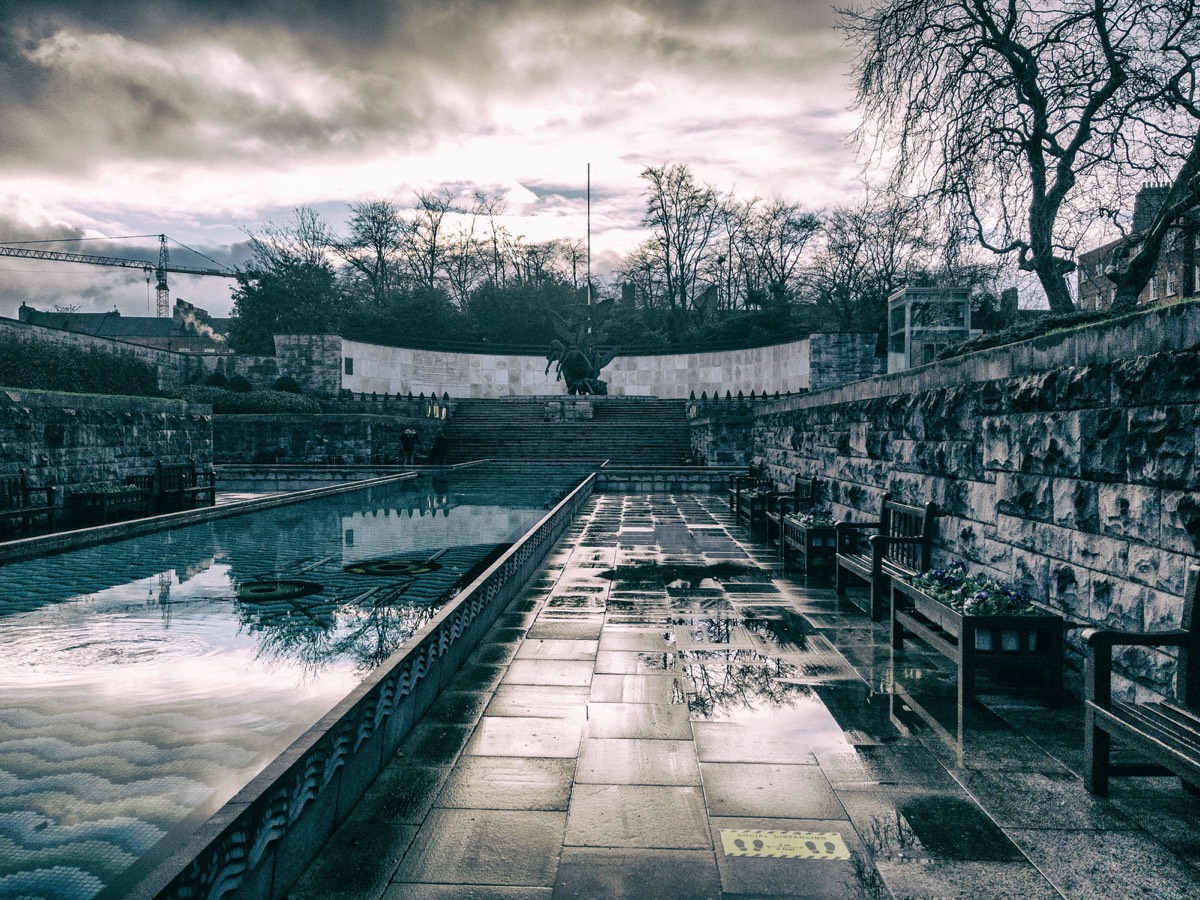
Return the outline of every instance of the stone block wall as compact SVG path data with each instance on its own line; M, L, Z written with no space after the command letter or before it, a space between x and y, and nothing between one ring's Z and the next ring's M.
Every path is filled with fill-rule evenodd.
M343 389L366 394L447 394L453 398L495 398L565 394L565 389L542 355L456 353L384 346L326 336L276 336L276 351L281 373L293 376L308 392L332 395ZM822 387L860 379L880 371L886 361L874 356L876 335L829 335L819 334L803 340L763 347L705 352L616 356L603 371L610 395L685 399L703 394L793 393L808 390L814 376ZM820 373L809 351L819 355Z
M1187 569L1200 555L1200 312L1194 304L1023 344L815 394L759 403L751 420L697 419L695 443L750 446L753 459L766 462L777 480L790 486L797 474L819 476L836 518L873 518L885 490L908 502L936 501L940 510L935 562L959 561L1017 584L1062 612L1071 623L1141 630L1178 627ZM1171 690L1174 662L1170 655L1134 649L1119 652L1117 663L1125 693L1165 694ZM1080 630L1074 627L1067 635L1079 666Z
M879 336L874 333L844 333L840 334L813 334L810 338L810 391L818 391L885 373L887 366L887 355L876 355Z
M54 484L67 491L73 486L123 485L127 475L153 473L157 460L166 464L185 463L194 458L202 469L212 464L211 407L175 401L139 398L90 396L12 390L0 392L0 473L13 474L25 469L34 485Z
M401 433L410 426L420 433L418 453L427 453L439 422L431 419L390 415L323 414L317 415L213 415L213 452L216 464L247 464L271 462L314 465L345 464L362 465L383 462L399 462Z
M290 376L301 386L305 393L320 396L336 396L342 388L343 358L343 339L335 335L275 335L274 342L280 375ZM395 390L377 393L402 393Z

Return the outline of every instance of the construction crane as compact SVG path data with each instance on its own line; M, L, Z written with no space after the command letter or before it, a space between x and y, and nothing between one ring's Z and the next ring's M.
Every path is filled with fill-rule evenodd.
M228 269L214 269L170 264L166 235L160 233L158 260L157 264L144 260L32 249L4 244L0 246L0 256L142 269L149 276L152 271L156 279L156 313L158 317L167 318L171 316L170 300L167 279L167 272L183 274L236 278L238 273Z

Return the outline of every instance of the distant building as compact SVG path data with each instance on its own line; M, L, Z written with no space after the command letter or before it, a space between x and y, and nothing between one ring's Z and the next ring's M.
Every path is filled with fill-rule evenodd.
M228 353L226 334L229 319L211 317L207 311L177 298L172 318L122 316L118 310L104 313L44 312L24 304L19 309L19 320L32 325L94 336L168 350L193 353Z
M894 293L888 298L888 372L896 372L934 362L942 351L971 337L971 313L970 292L968 288L937 287L921 288L905 287Z
M1111 267L1119 266L1123 256L1136 246L1140 235L1146 231L1166 192L1166 186L1145 186L1136 197L1131 234L1080 254L1077 261L1077 283L1080 310L1103 310L1111 307L1117 287L1105 274ZM1193 209L1166 235L1156 270L1139 298L1139 303L1150 303L1195 295L1200 287L1200 209Z

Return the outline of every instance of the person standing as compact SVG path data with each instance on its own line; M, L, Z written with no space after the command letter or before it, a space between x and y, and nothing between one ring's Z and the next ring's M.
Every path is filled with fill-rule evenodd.
M412 428L407 428L402 432L401 439L401 444L403 464L410 466L415 464L415 459L416 449L418 442L418 432Z
M445 465L447 460L448 450L448 442L443 430L440 427L436 432L433 440L430 452L430 462L435 465Z

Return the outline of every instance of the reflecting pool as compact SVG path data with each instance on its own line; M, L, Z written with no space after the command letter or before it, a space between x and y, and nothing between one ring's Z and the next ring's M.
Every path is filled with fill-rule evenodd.
M458 471L444 477L398 482L0 567L0 897L90 898L112 883L175 829L208 816L386 659L576 484L575 473Z

